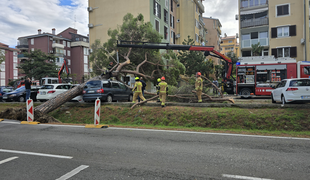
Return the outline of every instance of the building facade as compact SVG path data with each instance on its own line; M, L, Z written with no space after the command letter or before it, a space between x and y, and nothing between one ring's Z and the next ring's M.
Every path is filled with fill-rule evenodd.
M240 48L240 54L242 57L253 56L252 45L259 42L261 46L263 46L262 56L289 57L296 58L297 61L304 61L309 59L309 0L242 0L238 0L239 6L239 15L235 17L239 20Z
M2 43L0 43L0 51L1 55L4 55L4 60L0 65L0 86L8 86L8 84L10 81L11 80L18 79L18 67L17 69L18 63L18 58L17 58L19 50L17 49L11 48L7 45Z
M16 46L20 51L18 58L20 63L28 59L23 53L26 52L34 51L35 49L39 49L43 52L50 54L56 55L56 64L60 67L64 64L64 59L66 59L70 74L74 74L73 80L74 80L80 83L83 82L84 77L89 75L88 54L89 56L89 40L88 36L77 34L77 30L72 28L68 28L60 33L56 34L56 30L53 28L51 33L42 33L40 28L37 34L18 38L18 45ZM19 78L24 76L23 72L19 72Z
M223 38L221 38L221 53L227 55L227 53L232 51L232 52L236 54L237 57L239 57L239 45L237 39L239 39L235 36L227 36L225 32L225 34Z

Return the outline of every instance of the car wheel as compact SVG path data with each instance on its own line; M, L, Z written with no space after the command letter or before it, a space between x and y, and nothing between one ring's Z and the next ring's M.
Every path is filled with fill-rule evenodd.
M25 102L25 98L22 96L21 95L18 99L19 102Z
M272 103L276 103L276 102L273 97L273 94L271 94Z
M282 105L286 104L286 103L284 95L283 94L281 98L282 104Z
M107 97L107 101L108 103L112 103L113 99L111 95L108 95Z
M132 102L133 98L133 96L134 95L130 94L128 100L130 102Z
M251 94L251 90L247 88L245 88L241 90L241 95L243 96L250 96ZM249 97L245 97L247 98Z

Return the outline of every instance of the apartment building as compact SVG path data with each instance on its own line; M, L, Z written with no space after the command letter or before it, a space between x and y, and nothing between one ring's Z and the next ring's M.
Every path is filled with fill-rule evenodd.
M253 54L251 45L256 44L259 42L264 48L261 54L263 56L268 56L273 55L276 57L290 57L295 58L299 61L306 61L309 57L309 1L303 0L238 0L239 6L239 14L235 17L239 20L240 48L240 54L242 57L253 56Z
M17 69L18 63L18 59L17 57L19 50L14 48L10 48L9 45L8 45L1 43L0 44L0 49L1 55L4 55L4 60L1 64L0 71L0 86L7 86L10 81L11 80L18 79L18 67Z
M207 29L205 37L205 45L208 46L214 46L214 48L215 50L220 52L221 50L221 33L222 35L221 28L222 26L220 20L216 18L208 17L202 17L206 29ZM214 57L210 57L214 62L215 65L219 65L220 63L220 59Z
M43 52L53 54L57 57L56 59L56 63L60 68L63 64L65 58L66 59L70 74L74 74L77 76L72 79L81 83L84 77L89 75L88 57L89 53L89 40L88 36L77 34L77 30L69 27L65 30L57 34L55 28L52 29L52 33L44 32L42 33L40 28L37 34L21 37L18 38L18 45L16 46L20 51L18 58L20 63L28 59L23 53L26 52L34 51L35 49L39 49ZM21 71L19 74L19 78L24 76Z
M237 40L238 39L237 36L227 36L225 32L224 37L221 38L221 53L227 55L227 53L232 51L232 52L236 54L237 57L239 57L239 44Z

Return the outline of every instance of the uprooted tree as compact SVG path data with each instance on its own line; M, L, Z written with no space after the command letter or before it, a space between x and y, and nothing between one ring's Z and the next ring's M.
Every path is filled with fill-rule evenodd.
M121 81L121 76L126 76L126 74L133 74L136 76L143 77L148 80L155 82L158 77L165 76L169 85L177 85L180 75L185 73L185 67L179 60L177 55L171 51L160 53L159 50L147 49L141 49L123 48L117 49L117 39L127 40L128 41L159 42L161 41L162 37L157 31L153 29L151 23L144 23L143 15L139 14L137 17L133 17L130 13L123 17L123 24L114 30L109 30L108 34L111 38L101 46L100 41L96 41L92 46L93 52L90 57L90 59L95 77L90 79L86 82L66 92L61 94L34 108L35 120L43 123L56 121L58 121L46 115L48 114L73 98L83 93L84 86L88 81L108 79L112 76ZM8 110L0 113L0 117L22 120L26 120L26 109ZM170 97L181 98L191 100L188 102L195 102L196 98L193 90L191 94L179 94L169 95ZM215 101L234 101L222 97L214 99L206 94L203 94L204 100ZM109 71L103 68L111 61L117 63ZM146 93L154 96L148 100L154 99L158 96L154 93ZM120 58L120 64L116 59L116 54L117 50ZM208 84L214 85L210 80L204 77ZM138 104L136 103L132 108Z

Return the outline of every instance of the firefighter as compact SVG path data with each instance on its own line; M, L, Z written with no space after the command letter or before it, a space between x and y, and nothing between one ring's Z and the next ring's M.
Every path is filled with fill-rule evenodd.
M158 77L156 87L157 91L157 95L159 95L159 91L160 89L159 84L161 81L160 77L159 79ZM161 101L159 97L158 98L157 102L160 102Z
M137 78L136 76L135 80L135 82L136 80L135 85L132 91L134 91L133 101L132 101L134 104L138 96L144 101L147 100L143 97L142 92L142 84L138 76Z
M168 95L168 86L166 82L165 83L165 79L164 75L161 79L161 82L159 84L159 97L162 103L161 104L162 107L166 107L165 106L166 95Z
M203 81L201 77L201 73L199 72L196 73L197 80L196 78L195 86L196 94L198 98L198 103L201 103L202 102L202 98L201 98L203 86Z
M102 76L107 74L109 70L110 71L112 68L113 62L110 62L108 66L108 68L103 68L103 73L100 75ZM112 72L109 72L109 77L106 78L108 79L112 76Z

